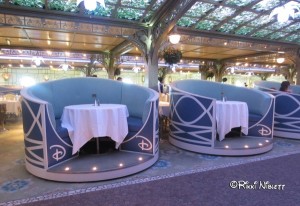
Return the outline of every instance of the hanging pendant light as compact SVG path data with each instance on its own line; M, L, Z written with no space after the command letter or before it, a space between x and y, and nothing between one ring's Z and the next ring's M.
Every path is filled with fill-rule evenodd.
M285 61L285 58L281 57L276 59L277 63L281 64L282 63Z
M138 73L141 69L142 68L138 66L137 62L139 58L140 57L136 56L135 59L136 60L135 65L132 69L135 73Z
M69 64L68 65L66 60L65 58L65 62L58 67L60 68L64 71L66 71L70 68L72 68Z
M272 11L269 17L270 19L274 16L277 15L277 19L279 23L284 23L288 21L290 16L291 17L294 19L296 10L298 13L300 10L300 4L294 1L290 1L284 5L276 8Z
M137 63L136 63L134 67L131 69L136 73L138 73L141 69L142 68L138 66Z
M44 64L44 60L43 57L33 57L32 60L32 62L34 62L36 66L40 66L43 61Z
M103 8L105 8L105 4L104 0L77 0L77 6L82 2L84 2L84 5L87 10L92 11L96 9L97 5L97 3L100 3Z
M169 36L169 41L173 44L178 44L180 42L181 36L179 35L177 31L177 27L175 26L173 30Z

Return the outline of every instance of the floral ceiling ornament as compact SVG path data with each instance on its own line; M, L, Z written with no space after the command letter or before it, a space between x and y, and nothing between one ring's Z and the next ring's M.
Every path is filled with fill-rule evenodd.
M169 47L167 48L162 51L162 55L164 59L167 64L172 65L177 63L181 60L182 56L182 54L180 50L176 49L173 47Z
M171 67L172 72L175 73L177 68L181 68L176 64L173 64Z
M6 81L10 78L10 73L6 72L2 74L3 79Z
M138 66L137 63L136 63L134 67L131 69L136 73L138 73L141 69L142 68Z
M32 60L35 64L36 66L40 66L42 62L45 63L43 57L33 57Z
M2 76L5 81L7 81L10 77L11 76L10 73L9 73L7 68L4 68L3 64L2 66L1 64L1 69L3 69L3 71Z
M84 5L86 9L90 11L94 11L96 9L97 5L97 3L100 3L103 8L105 8L105 4L104 0L77 0L77 6L82 2L84 2Z
M294 1L290 1L284 5L276 8L272 11L269 17L270 19L274 16L277 15L277 19L279 23L284 23L288 21L289 19L289 17L295 18L295 11L296 13L300 11L300 4Z
M65 62L58 67L64 71L67 71L69 68L72 69L72 65L71 67L68 63L67 65L67 62L65 58Z
M280 64L284 62L285 60L285 58L281 57L280 57L276 59L276 62Z
M140 58L136 56L135 58L136 62L134 67L131 69L136 73L138 73L141 69L141 68L139 65L138 67L137 60Z

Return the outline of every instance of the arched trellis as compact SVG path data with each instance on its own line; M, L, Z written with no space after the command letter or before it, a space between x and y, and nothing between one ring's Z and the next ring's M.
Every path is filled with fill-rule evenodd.
M89 76L93 76L96 72L100 70L100 68L95 65L98 63L102 64L106 69L108 64L109 64L110 59L109 61L109 54L92 54L90 57L90 62L84 67L79 68L75 68L75 69L80 71L84 73L87 77Z
M225 72L229 65L222 61L206 61L200 64L199 65L199 71L201 74L202 79L206 79L205 80L209 78L215 77L215 81L220 82L222 81L222 77L224 76Z
M269 77L271 77L272 74L270 73L261 73L256 76L259 76L261 79L262 80L266 81Z

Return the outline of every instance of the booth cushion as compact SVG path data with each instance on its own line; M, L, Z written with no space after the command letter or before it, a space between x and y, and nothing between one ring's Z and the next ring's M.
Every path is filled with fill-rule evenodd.
M130 116L137 117L142 119L143 118L143 114L146 113L148 114L148 111L145 112L146 107L150 107L150 105L145 105L145 104L149 98L151 96L149 92L147 92L146 88L135 86L137 85L128 84L124 84L122 88L122 97L121 104L123 104L127 105L127 106Z
M69 137L68 130L65 128L61 126L61 121L60 119L56 119L56 131L61 138L65 141L70 144L72 144L70 139Z
M261 115L250 113L249 114L249 122L257 122L261 120L263 116Z
M143 124L142 119L140 118L134 117L132 116L127 118L128 126L128 131L131 132L137 132L142 128Z

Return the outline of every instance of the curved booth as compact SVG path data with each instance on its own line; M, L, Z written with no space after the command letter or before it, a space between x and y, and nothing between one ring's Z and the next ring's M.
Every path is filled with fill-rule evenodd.
M300 123L299 125L300 117L300 86L294 85L290 86L291 93L283 92L279 90L281 83L272 81L258 81L253 84L255 88L266 92L273 95L275 98L275 102L274 125L274 136L281 137L285 138L300 139Z
M149 167L157 161L159 149L158 122L158 93L151 89L141 86L128 84L113 80L89 77L56 80L38 84L34 86L21 90L22 100L23 129L24 133L26 169L32 174L45 179L68 182L78 182L103 180L116 178L136 173ZM102 104L119 104L126 105L128 110L129 116L127 119L128 125L128 133L118 150L102 154L98 154L80 155L79 152L72 153L72 143L67 129L61 126L61 117L65 106L72 105L93 104L92 94L96 94Z
M249 155L262 153L271 150L273 145L273 130L274 108L274 98L270 95L257 90L233 86L226 84L200 80L182 80L171 83L171 98L170 103L171 107L170 122L170 132L169 141L174 145L181 148L195 152L219 155ZM227 137L222 140L218 139L216 117L217 100L220 100L225 95L228 101L239 101L247 103L249 112L247 121L248 125L248 135L240 133L231 137Z

